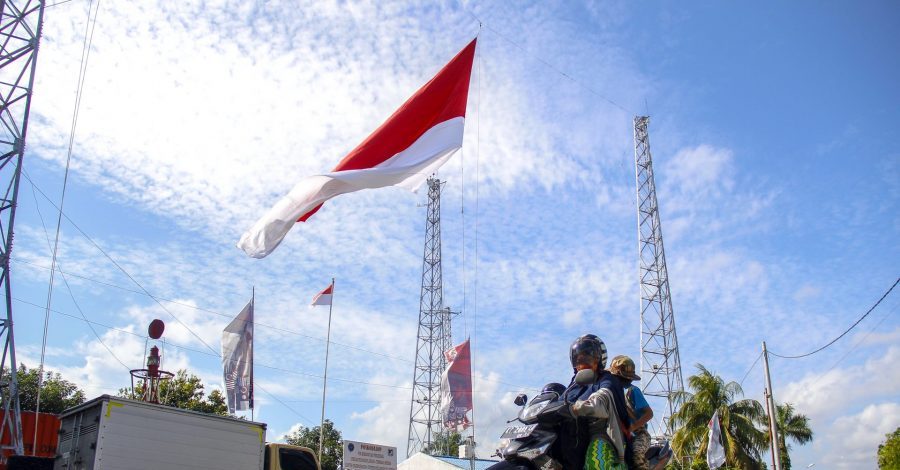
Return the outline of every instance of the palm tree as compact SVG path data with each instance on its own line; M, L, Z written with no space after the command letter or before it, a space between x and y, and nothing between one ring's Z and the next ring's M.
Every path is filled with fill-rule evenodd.
M733 381L726 384L722 378L712 373L700 364L696 364L699 374L688 377L688 385L692 392L682 391L676 393L674 399L678 410L671 416L671 424L675 431L672 441L672 447L677 457L690 456L697 460L705 460L708 443L708 424L717 410L721 425L723 445L725 452L727 466L748 470L763 468L761 451L767 448L766 434L754 425L766 416L764 410L760 403L752 399L737 399L743 396L743 391L739 384Z
M791 461L788 453L791 447L787 442L787 438L791 439L795 442L802 445L812 440L813 434L809 426L809 420L804 414L795 414L793 405L789 403L781 405L776 404L776 425L778 430L780 455L783 470L791 470Z

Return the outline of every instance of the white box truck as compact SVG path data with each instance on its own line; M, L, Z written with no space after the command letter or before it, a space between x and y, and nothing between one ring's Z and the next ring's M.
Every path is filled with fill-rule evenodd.
M60 437L53 470L162 470L166 469L219 470L320 470L317 458L310 449L282 444L265 444L266 425L262 423L190 411L149 403L104 395L66 411L60 415Z

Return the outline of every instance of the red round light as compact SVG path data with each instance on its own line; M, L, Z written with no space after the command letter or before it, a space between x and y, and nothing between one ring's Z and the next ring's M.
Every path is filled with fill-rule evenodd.
M162 335L165 329L165 325L163 321L159 319L154 319L150 324L148 329L148 333L151 339L159 339Z

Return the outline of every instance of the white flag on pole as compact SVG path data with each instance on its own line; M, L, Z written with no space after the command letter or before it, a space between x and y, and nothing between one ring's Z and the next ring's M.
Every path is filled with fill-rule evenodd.
M710 470L714 470L725 464L725 455L721 440L721 434L720 425L718 417L718 411L716 411L708 424L709 430L709 441L707 449L707 464Z
M225 329L222 334L221 348L222 352L223 372L229 412L233 413L237 410L253 409L253 302L252 300Z

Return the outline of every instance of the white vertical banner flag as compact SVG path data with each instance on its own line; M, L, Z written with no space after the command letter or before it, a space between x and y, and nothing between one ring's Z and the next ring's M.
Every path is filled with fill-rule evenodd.
M253 408L253 301L251 301L223 331L221 344L224 381L226 390L229 412L233 413L237 410L247 410Z
M725 464L725 456L724 449L722 445L720 425L718 417L718 411L716 411L708 424L709 430L709 441L707 449L707 464L710 470L714 470Z

